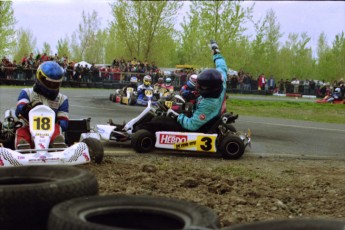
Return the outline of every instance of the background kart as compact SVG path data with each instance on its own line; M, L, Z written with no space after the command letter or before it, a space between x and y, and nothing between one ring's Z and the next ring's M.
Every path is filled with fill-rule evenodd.
M329 96L325 96L324 98L317 100L316 99L316 103L323 104L327 103L334 104L345 104L345 100L334 100L330 102L326 101L331 97Z
M121 92L124 90L120 89L117 89L115 92L115 94L110 94L109 99L110 100L116 103L120 103L128 105L135 105L136 103L137 95L138 97L137 91L135 91L133 87L129 87L126 89L126 93L125 95Z
M65 134L66 142L56 143L51 147L49 146L50 140L54 132L55 126L55 112L47 106L43 105L39 105L30 110L28 123L30 128L31 138L34 144L34 149L28 144L21 144L22 149L15 149L14 146L16 130L24 125L24 120L16 118L14 109L8 110L5 113L4 123L2 125L0 133L0 166L5 167L31 165L75 165L88 163L92 161L99 163L103 160L104 150L102 144L99 140L91 135L79 142L81 134L90 131L89 124L91 119L75 120L70 120L68 129Z

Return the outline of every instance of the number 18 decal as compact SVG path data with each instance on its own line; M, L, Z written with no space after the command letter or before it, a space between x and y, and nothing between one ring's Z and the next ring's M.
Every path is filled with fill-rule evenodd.
M34 130L47 131L51 131L53 127L52 121L51 117L38 116L34 116L33 123L33 128Z
M197 139L197 151L203 151L212 152L216 152L215 145L216 136L198 136Z

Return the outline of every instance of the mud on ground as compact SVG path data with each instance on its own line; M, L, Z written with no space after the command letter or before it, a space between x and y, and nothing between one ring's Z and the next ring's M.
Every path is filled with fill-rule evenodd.
M252 156L245 155L239 160L224 160L219 157L195 156L189 156L177 154L138 154L134 153L120 154L115 153L106 155L103 163L99 165L93 164L77 166L92 171L98 179L100 191L100 195L113 194L149 195L166 197L185 200L204 205L212 209L218 214L222 227L243 223L274 219L301 217L345 219L345 160L300 159Z

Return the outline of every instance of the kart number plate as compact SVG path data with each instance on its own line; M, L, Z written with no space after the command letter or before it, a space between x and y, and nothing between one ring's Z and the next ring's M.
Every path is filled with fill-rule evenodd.
M145 90L145 96L148 96L149 97L153 95L153 94L152 90Z
M53 121L52 117L48 116L34 116L32 122L33 120L33 127L32 125L33 130L38 131L52 131L54 126L53 125Z
M173 107L172 106L172 101L165 101L165 105L169 108Z
M183 149L187 150L191 150L205 152L216 152L215 142L216 140L216 136L206 136L200 135L196 137L196 139L185 142L181 142L177 143L174 144L174 148L182 150Z

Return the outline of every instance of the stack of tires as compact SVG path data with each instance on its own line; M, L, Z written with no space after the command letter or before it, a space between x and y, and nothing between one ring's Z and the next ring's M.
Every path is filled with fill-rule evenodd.
M218 229L220 225L217 215L209 208L190 202L159 197L123 195L98 196L98 183L94 175L89 171L74 167L66 166L27 166L23 167L0 168L0 230L22 229L29 230L68 230L77 229L81 230L116 229Z

